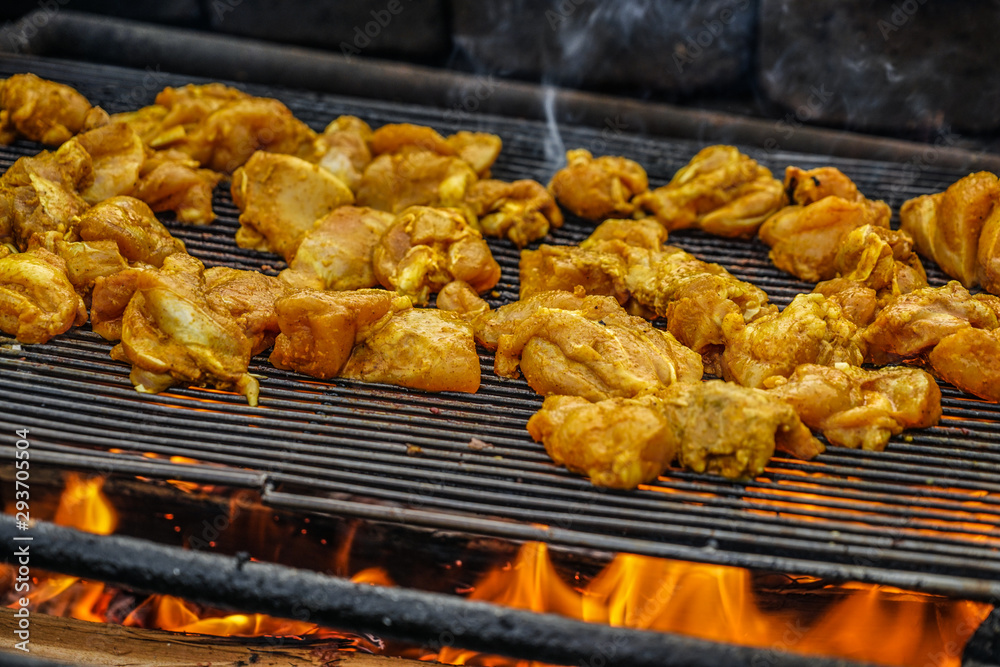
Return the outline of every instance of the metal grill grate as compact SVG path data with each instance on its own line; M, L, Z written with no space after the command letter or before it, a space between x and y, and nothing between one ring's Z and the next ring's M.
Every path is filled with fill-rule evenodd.
M108 358L109 344L84 326L41 346L19 346L0 338L0 432L29 427L35 461L42 465L259 488L270 505L582 547L874 582L985 600L1000 594L1000 409L943 386L945 417L939 427L894 438L887 453L833 449L810 463L775 456L763 476L744 485L675 470L634 493L602 490L552 464L523 428L542 400L521 381L500 380L492 373L492 357L482 353L483 383L478 394L434 394L343 380L324 382L272 368L264 356L253 359L250 371L262 375L260 408L249 408L240 397L204 389L178 388L156 396L138 395L129 384L127 367ZM495 177L548 179L557 166L544 150L552 141L545 124L483 115L452 122L452 116L439 110L245 85L249 92L278 97L317 130L341 113L357 114L373 124L407 121L431 125L446 133L464 129L492 131L502 136L505 148L494 170ZM112 112L149 102L159 88L193 81L159 73L152 88L147 72L6 55L0 62L0 76L26 70L71 84ZM942 189L964 174L930 167L747 150L780 175L785 165L841 167L869 197L885 199L895 209L908 197ZM769 264L765 246L688 232L672 234L670 241L763 287L779 306L812 286L789 278ZM702 145L698 143L621 135L603 138L600 130L564 126L560 137L567 147L581 146L634 158L647 168L653 186L664 183ZM206 264L276 272L285 266L278 257L235 247L236 211L226 191L218 191L215 204L220 219L208 228L166 224ZM504 273L493 305L516 299L518 251L510 242L489 240ZM572 218L553 237L555 243L574 243L586 236L591 226ZM23 141L0 151L2 168L40 147ZM929 271L932 285L946 280L936 268ZM474 437L491 445L485 449L469 447ZM169 457L188 457L200 463L172 462ZM1 458L13 458L12 448L3 448Z

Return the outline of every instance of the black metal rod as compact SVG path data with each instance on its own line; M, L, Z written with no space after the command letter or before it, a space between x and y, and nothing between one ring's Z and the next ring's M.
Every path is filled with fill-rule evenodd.
M560 664L599 664L635 667L708 667L768 664L774 667L860 667L860 663L823 657L804 657L777 650L750 648L674 635L586 623L548 614L538 614L440 594L351 583L343 579L269 563L247 562L234 557L190 551L123 536L97 536L43 522L35 522L28 531L18 531L12 516L0 517L0 541L14 545L12 538L30 536L31 567L122 585L141 591L175 595L197 602L243 612L252 612L305 621L340 630L389 637L426 646L454 645L475 651ZM11 551L5 550L5 561L12 561Z
M0 30L0 49L102 61L136 68L157 67L176 73L295 87L382 100L386 99L459 110L463 101L488 85L490 93L477 96L477 111L521 118L545 119L545 88L515 81L484 82L484 77L401 63L352 58L318 50L279 45L257 40L218 35L64 10L54 14L41 9L21 20L29 25L40 24L27 40L21 24L15 23ZM555 88L553 104L558 121L603 128L608 118L629 118L630 130L656 135L766 147L780 137L781 149L857 158L897 161L920 160L930 148L923 144L812 127L800 127L789 137L770 121L559 88ZM940 146L933 148L935 165L1000 172L1000 156Z

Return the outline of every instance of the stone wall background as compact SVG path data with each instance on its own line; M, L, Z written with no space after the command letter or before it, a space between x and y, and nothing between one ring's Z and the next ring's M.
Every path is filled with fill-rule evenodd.
M0 7L0 21L14 19L30 10L61 7L312 47L353 56L386 58L732 112L917 139L930 139L945 131L991 137L1000 131L1000 36L1000 0L708 0L697 2L658 0L163 0L151 4L116 0L5 0Z

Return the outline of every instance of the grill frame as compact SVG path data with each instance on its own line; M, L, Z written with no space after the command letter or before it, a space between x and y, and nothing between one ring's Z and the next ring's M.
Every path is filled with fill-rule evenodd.
M485 385L478 395L434 394L344 380L322 382L275 369L258 357L251 362L251 372L262 374L261 408L248 408L238 396L194 388L177 388L149 398L132 391L127 367L106 357L111 345L84 328L63 335L44 345L12 349L10 339L0 340L0 397L18 410L0 417L0 432L29 427L33 459L46 466L258 489L272 507L329 513L524 540L876 583L994 603L1000 596L1000 448L993 437L1000 422L1000 409L943 386L946 421L934 429L911 433L912 443L895 438L885 454L836 449L809 463L776 457L763 480L740 484L674 470L656 485L666 492L601 490L553 465L524 431L524 422L542 402L523 381L501 381L492 374L492 358L480 350ZM358 114L374 125L403 121L427 124L447 133L463 129L498 132L506 143L493 175L546 181L556 167L538 145L549 133L544 123L482 114L456 121L443 110L243 84L247 92L278 97L316 130L340 113ZM895 211L906 198L942 189L963 174L958 170L781 152L742 148L769 167L835 165L847 172L868 196L885 199ZM134 95L117 97L115 91L143 89L149 103L159 87L201 81L195 77L158 74L157 86L143 88L145 72L32 57L6 56L0 59L0 76L22 70L69 83L112 113L135 106ZM768 262L764 246L686 232L672 234L670 241L763 287L780 306L812 286L784 276ZM607 139L600 130L564 125L560 136L567 147L598 147L639 160L654 186L666 181L703 143L620 134ZM209 227L168 226L208 266L223 264L275 274L284 264L275 256L236 248L232 241L238 212L221 189L214 200L221 219ZM507 241L488 240L504 272L492 306L517 298L517 250ZM811 489L818 468L841 477L809 503L789 507L784 491ZM591 226L571 217L553 236L556 243L575 243L587 235ZM195 458L214 465L191 465L104 451L109 447ZM983 527L962 529L972 540L940 530L920 539L936 520L956 526L962 517ZM0 150L0 166L41 149L28 141ZM879 512L869 526L857 526L850 499ZM807 505L820 507L833 518L822 528ZM494 445L480 452L467 446L473 436ZM489 497L496 502L473 513L471 502ZM670 522L654 526L647 513L656 510ZM932 285L945 281L937 267L928 267ZM214 411L180 414L178 405ZM13 460L13 452L3 449L0 460Z

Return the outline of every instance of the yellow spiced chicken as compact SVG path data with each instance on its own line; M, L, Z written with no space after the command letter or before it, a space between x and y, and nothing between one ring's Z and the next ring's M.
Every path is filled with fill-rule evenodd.
M438 291L453 280L463 280L479 293L493 288L500 279L500 268L479 232L469 224L463 214L456 210L416 206L403 211L388 228L375 246L372 257L374 272L380 284L410 298L417 305L427 304L431 293Z
M792 205L783 208L768 218L759 229L759 238L771 247L770 258L777 267L805 281L816 282L837 277L836 258L844 236L859 227L867 225L888 228L891 212L884 202L866 199L846 176L834 168L824 168L808 171L789 166L786 171L785 186L790 193Z
M921 196L904 203L900 210L901 229L911 235L920 254L934 260L946 274L957 279L967 288L977 285L981 281L980 240L987 220L991 218L1000 200L1000 184L996 175L988 172L977 172L959 180L942 193ZM991 253L984 247L983 259L988 261ZM991 238L987 238L985 246L989 246Z
M252 355L258 354L271 347L280 330L275 305L276 301L289 293L290 288L278 279L255 271L238 270L230 267L213 267L204 272L205 291L208 304L214 311L227 313L232 317L251 343Z
M239 219L240 227L236 234L236 242L240 247L273 252L291 261L302 239L313 227L317 220L340 206L352 204L355 198L345 184L325 169L293 156L261 151L256 153L233 175L231 191L234 202L241 212Z
M477 175L470 165L460 158L413 147L406 147L401 152L378 155L365 169L356 193L358 204L398 214L410 206L440 206L449 207L462 206L468 189L477 179Z
M27 252L11 254L0 259L0 331L13 336L20 342L28 344L43 343L75 326L80 326L87 320L87 314L83 301L66 275L66 265L63 259L43 248L34 248Z
M566 152L567 165L555 173L547 188L559 203L577 216L598 222L608 218L631 216L636 208L634 198L648 190L648 178L644 169L637 163L624 157L602 156L595 158L588 150L577 149Z
M257 380L247 372L253 344L230 313L209 303L202 262L188 255L176 252L166 259L160 269L151 268L132 272L134 290L122 314L120 328L121 341L111 352L112 358L132 364L131 379L139 393L157 393L175 384L194 384L235 391L244 395L251 406L257 405L259 389Z
M315 141L313 161L340 179L353 191L357 191L364 169L373 158L369 147L373 134L371 127L364 121L354 116L341 116L328 124L324 131Z
M97 126L108 118L101 109L92 107L88 100L72 87L44 79L30 73L17 74L0 81L0 145L10 144L18 136L52 146L58 146L89 126Z
M644 319L629 315L620 309L598 317L602 311L613 308L614 300L605 297L607 308L576 310L538 307L515 326L511 334L498 336L495 372L502 377L517 377L518 368L531 388L543 395L574 395L596 401L615 396L629 397L677 382L695 382L701 379L703 372L701 357L682 345L670 334L655 328Z
M61 258L65 263L66 276L78 294L89 304L89 298L97 279L112 276L128 268L128 263L121 253L117 243L113 240L79 241L66 241L58 231L34 235L29 242L29 251L36 247L41 247Z
M884 450L890 437L900 433L906 428L925 428L936 424L941 417L941 392L933 377L921 369L896 367L868 370L844 364L833 367L802 363L788 378L773 376L763 383L769 392L791 405L806 425L821 432L832 445L876 451Z
M668 184L640 196L634 202L641 209L653 215L667 230L698 228L715 235L731 237L752 237L764 220L781 208L787 201L782 183L773 177L770 171L732 146L717 145L705 148L693 157L690 162L679 170Z
M157 267L171 254L186 251L183 242L173 237L144 202L128 196L118 196L104 200L86 211L76 219L75 227L80 238L85 241L98 241L111 240L115 242L123 257L130 262L139 262Z
M139 173L139 178L131 195L147 203L155 212L172 211L179 222L199 225L211 223L216 217L212 207L213 190L223 177L221 173L199 167L197 162L179 150L149 151Z
M520 248L547 235L551 229L561 227L563 223L563 216L551 194L540 184L535 181L525 179L509 183L493 179L485 179L473 183L466 193L465 202L478 219L479 227L485 235L509 239Z

